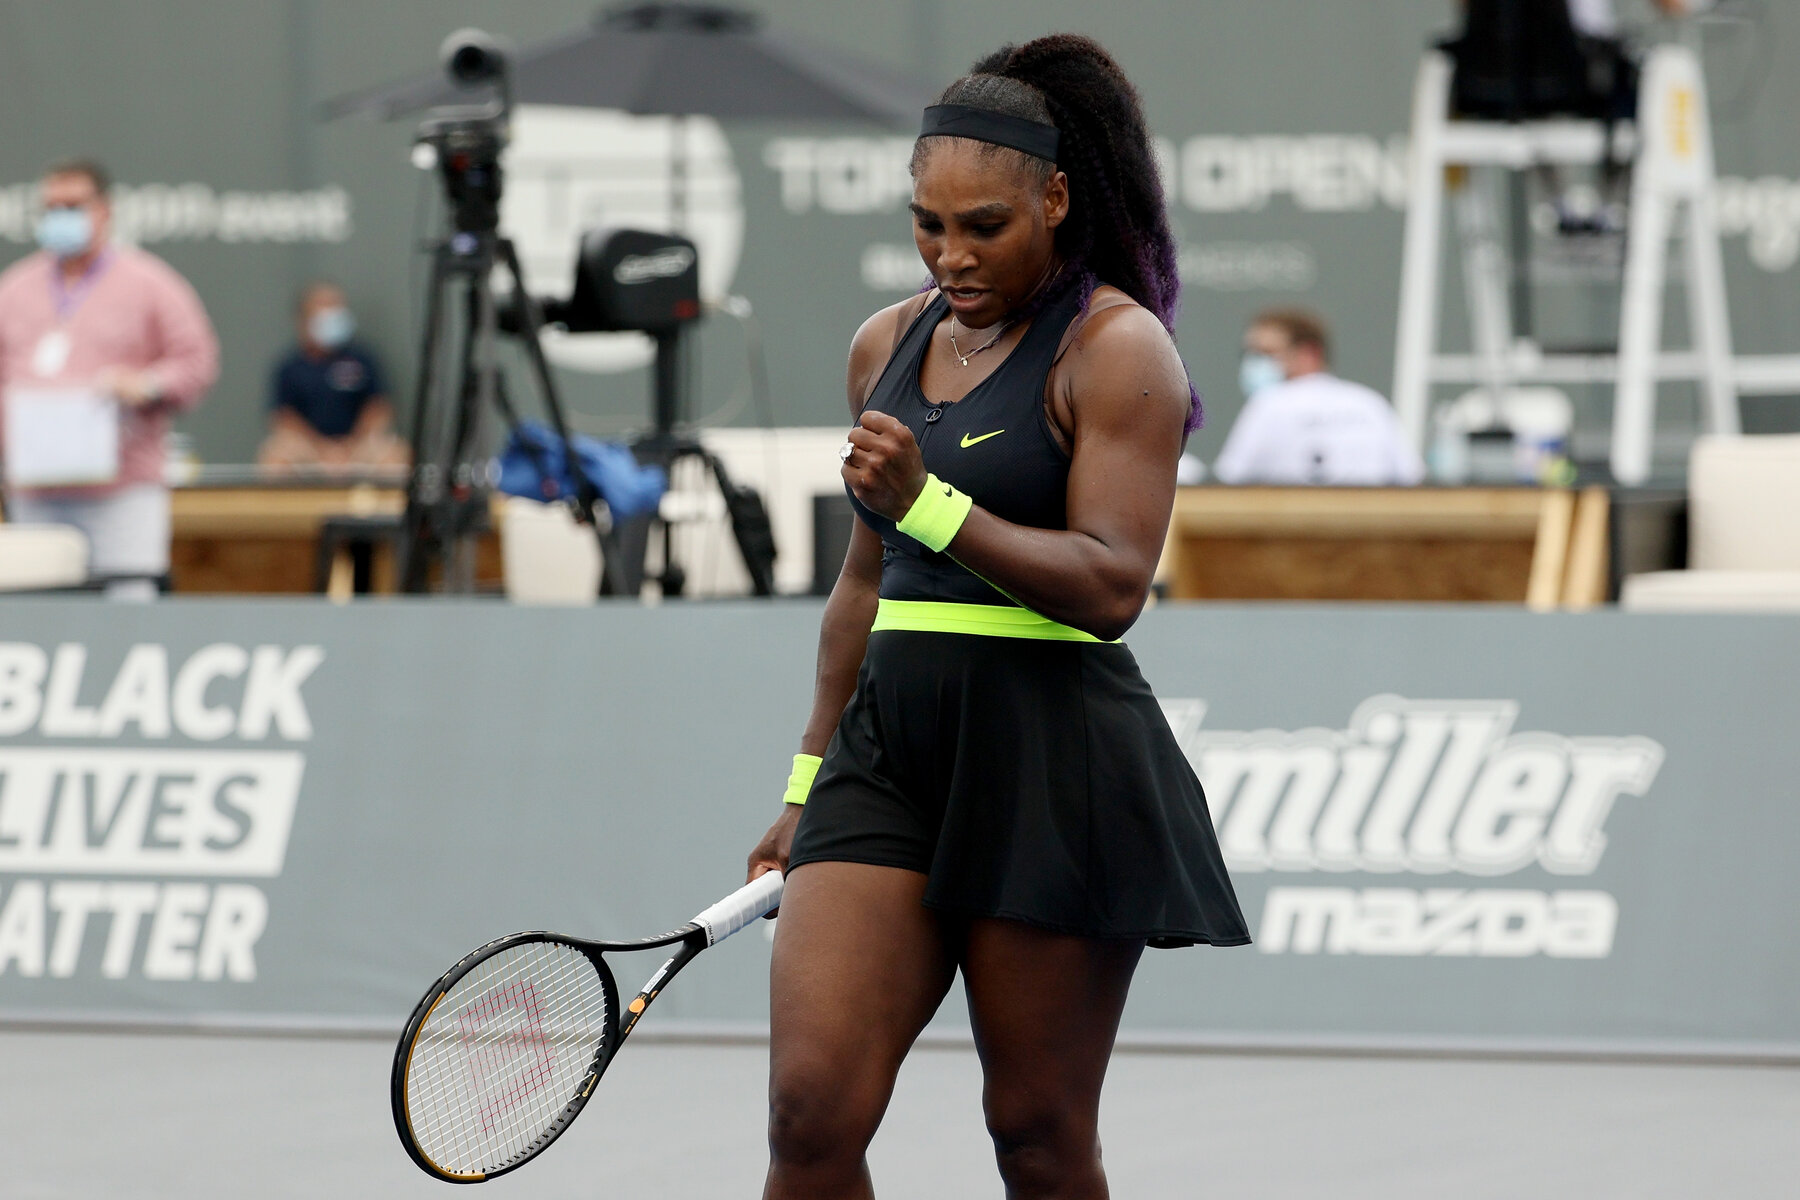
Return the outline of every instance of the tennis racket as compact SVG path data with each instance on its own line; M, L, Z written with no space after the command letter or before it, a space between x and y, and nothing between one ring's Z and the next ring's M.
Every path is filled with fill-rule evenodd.
M783 885L781 872L770 871L698 914L686 925L655 937L626 941L588 941L542 931L517 933L483 945L456 963L427 992L413 1012L398 1043L392 1071L391 1100L397 1131L408 1154L429 1175L455 1183L476 1183L514 1170L546 1149L577 1117L624 1039L668 982L699 954L778 906ZM676 946L623 1011L605 953Z

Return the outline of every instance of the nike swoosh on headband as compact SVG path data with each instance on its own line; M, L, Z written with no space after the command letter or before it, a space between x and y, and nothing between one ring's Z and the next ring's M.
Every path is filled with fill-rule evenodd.
M962 448L967 448L1005 432L1005 430L1001 429L983 435L972 437L966 434L963 435L960 444Z

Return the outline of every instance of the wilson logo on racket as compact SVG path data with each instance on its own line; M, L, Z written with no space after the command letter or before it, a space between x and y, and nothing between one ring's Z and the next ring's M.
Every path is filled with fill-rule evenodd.
M518 982L510 987L496 988L459 1013L458 1024L470 1070L472 1093L482 1101L477 1113L484 1129L491 1130L503 1115L542 1089L550 1081L556 1060L555 1051L543 1030L543 1005L535 985Z

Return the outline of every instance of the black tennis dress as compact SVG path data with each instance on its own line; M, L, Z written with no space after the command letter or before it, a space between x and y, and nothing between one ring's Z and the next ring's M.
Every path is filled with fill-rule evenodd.
M854 694L829 745L796 831L789 870L817 861L846 861L905 868L928 875L924 903L947 914L1014 919L1050 930L1100 938L1145 939L1153 946L1242 945L1250 939L1217 844L1204 793L1130 652L1027 611L943 553L930 550L851 498L861 518L884 539L879 606ZM1050 431L1043 401L1048 374L1080 300L1072 294L1042 310L1001 365L959 402L933 406L919 387L920 367L947 304L935 295L907 330L867 404L906 423L920 445L926 468L1004 520L1045 528L1065 529L1069 461Z

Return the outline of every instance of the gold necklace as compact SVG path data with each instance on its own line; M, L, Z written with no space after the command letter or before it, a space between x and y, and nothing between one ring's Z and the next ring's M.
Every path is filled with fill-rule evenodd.
M1010 323L1002 323L1000 328L988 342L965 353L960 351L956 338L956 318L953 312L951 316L949 339L953 354L964 368L968 366L970 358L995 345L1006 333L1010 327Z
M949 338L953 354L964 368L968 366L970 358L993 346L1006 334L1013 322L1009 321L1002 322L998 331L989 341L965 354L960 351L956 338L956 317L952 311ZM1029 295L1035 295L1051 279L1060 271L1062 264L1053 256L1047 264L1045 270Z

